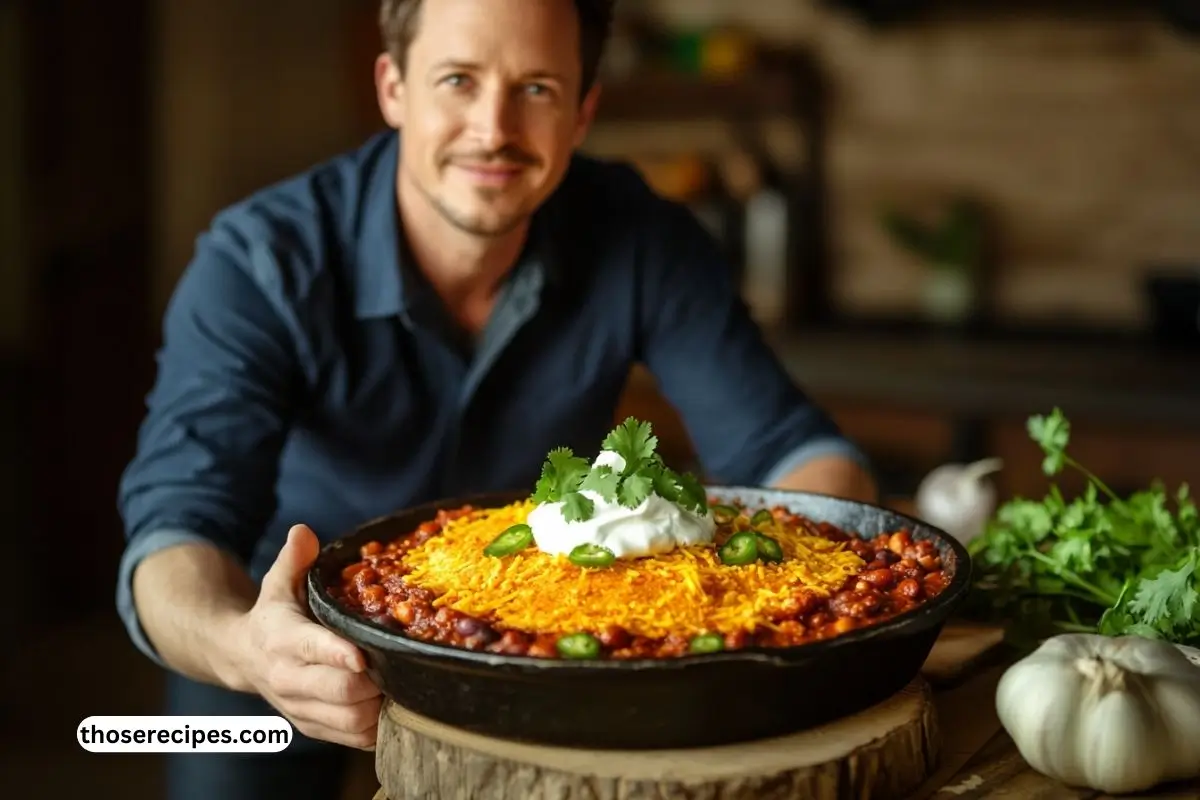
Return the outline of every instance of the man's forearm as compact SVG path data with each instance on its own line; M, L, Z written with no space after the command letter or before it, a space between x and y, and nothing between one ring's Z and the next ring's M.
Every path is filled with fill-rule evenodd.
M774 483L774 488L813 492L871 503L879 501L878 487L870 474L856 462L846 457L830 455L816 458L806 462Z
M149 641L168 666L193 679L241 691L251 691L237 669L231 645L239 621L253 606L257 591L246 571L228 554L212 546L187 543L149 554L133 574L133 596L139 619Z

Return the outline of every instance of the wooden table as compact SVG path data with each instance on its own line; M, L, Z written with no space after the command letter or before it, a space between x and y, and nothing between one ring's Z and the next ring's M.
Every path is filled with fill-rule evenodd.
M1009 662L1001 645L998 630L952 622L948 626L921 672L933 687L942 742L939 766L931 778L910 800L1105 800L1109 797L1101 792L1071 789L1030 769L1000 724L994 706L995 688ZM1173 785L1154 792L1123 796L1114 800L1137 798L1200 798L1200 780L1186 785ZM380 790L374 800L388 800Z
M1011 661L1001 643L1001 632L995 628L952 622L947 625L921 672L933 688L942 742L940 765L931 778L910 800L1107 800L1108 796L1100 792L1071 789L1034 771L1022 758L996 715L994 700L997 683ZM1170 798L1200 798L1200 780L1183 785L1164 786L1155 792L1121 796L1120 800ZM911 498L890 498L886 504L900 513L916 514ZM380 790L373 800L388 800Z

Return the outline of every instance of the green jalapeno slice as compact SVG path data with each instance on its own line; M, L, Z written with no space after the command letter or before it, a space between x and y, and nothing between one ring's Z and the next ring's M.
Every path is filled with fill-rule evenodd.
M751 518L751 525L758 526L774 521L774 517L770 511L766 509L762 509L755 513Z
M698 654L719 652L724 649L724 637L718 634L710 633L696 635L690 642L689 647L690 652Z
M615 560L615 554L609 549L593 544L581 544L573 549L568 556L571 563L584 568L604 568L612 565Z
M758 557L757 534L749 532L743 532L733 535L719 550L719 556L723 564L730 566L738 566L753 563Z
M756 533L756 542L759 556L765 563L780 563L783 559L783 552L781 546L776 540L761 533Z
M720 504L722 505L714 505L712 508L714 519L718 524L727 524L732 522L740 515L738 509L732 506Z
M601 643L597 638L587 633L576 633L560 637L556 643L556 649L563 658L574 659L593 659L599 656L601 649Z
M533 543L533 536L531 528L527 524L519 523L511 526L492 540L484 549L484 554L491 557L503 557L517 552L524 549Z

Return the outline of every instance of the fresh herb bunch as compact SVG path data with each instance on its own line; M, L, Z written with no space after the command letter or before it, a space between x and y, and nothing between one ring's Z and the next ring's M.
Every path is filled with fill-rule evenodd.
M591 466L587 460L574 454L570 448L557 448L549 452L531 499L535 502L561 502L564 519L569 522L589 520L594 514L594 501L582 492L591 491L608 501L631 509L636 508L653 493L694 513L702 514L707 512L707 495L699 480L689 473L680 474L666 467L656 450L657 442L649 422L640 422L630 417L608 434L602 445L603 449L617 454L624 460L624 468L618 472L608 465Z
M1027 431L1044 453L1042 471L1051 478L1070 466L1088 479L1084 493L1068 502L1054 483L1042 501L1017 498L1000 507L984 534L968 544L976 575L971 604L977 614L1006 623L1010 640L1020 646L1063 632L1087 632L1114 635L1132 634L1179 643L1196 643L1200 638L1200 616L1197 612L1197 570L1200 566L1200 518L1186 484L1177 489L1173 505L1161 482L1125 498L1118 497L1101 479L1066 454L1071 425L1057 407L1050 415L1029 418Z

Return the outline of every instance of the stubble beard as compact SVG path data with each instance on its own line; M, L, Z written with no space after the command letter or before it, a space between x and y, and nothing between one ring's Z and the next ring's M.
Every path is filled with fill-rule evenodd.
M494 221L486 221L479 215L473 215L459 211L441 198L431 192L427 192L423 187L417 187L439 215L454 228L466 234L481 238L497 238L508 234L520 227L527 220L528 214L518 213L501 217ZM476 190L478 195L484 200L489 201L499 196L500 193L492 190Z

